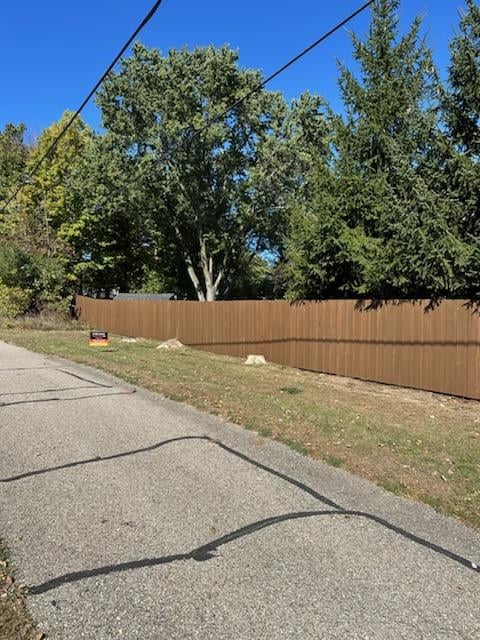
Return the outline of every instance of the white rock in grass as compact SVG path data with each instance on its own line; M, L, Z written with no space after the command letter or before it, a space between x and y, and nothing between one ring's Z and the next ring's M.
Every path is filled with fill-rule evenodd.
M184 346L177 338L173 338L161 343L157 347L157 349L166 350L178 350L183 348Z
M262 355L249 355L246 360L245 363L247 365L263 365L267 364L265 357Z
M121 340L122 343L135 343L139 340L137 338L133 337L123 337Z

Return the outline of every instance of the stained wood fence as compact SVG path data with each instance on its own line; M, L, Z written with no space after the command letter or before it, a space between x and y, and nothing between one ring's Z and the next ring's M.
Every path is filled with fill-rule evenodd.
M428 301L396 301L373 306L353 300L331 300L290 305L287 301L232 301L209 303L186 301L159 302L153 301L109 301L77 296L76 305L79 318L93 327L110 331L117 334L163 340L176 337L184 344L210 352L241 357L251 354L263 354L268 361L304 369L461 396L480 400L480 314L466 301L446 300L436 307L427 311Z

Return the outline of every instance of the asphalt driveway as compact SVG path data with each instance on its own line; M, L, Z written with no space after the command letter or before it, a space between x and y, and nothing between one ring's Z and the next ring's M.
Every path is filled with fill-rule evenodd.
M480 637L480 535L458 522L436 514L432 509L394 496L358 478L299 455L281 445L157 395L131 387L100 372L68 362L46 358L0 342L0 532L10 547L19 580L30 587L28 604L41 629L52 639L224 639L247 640L320 639L476 639Z

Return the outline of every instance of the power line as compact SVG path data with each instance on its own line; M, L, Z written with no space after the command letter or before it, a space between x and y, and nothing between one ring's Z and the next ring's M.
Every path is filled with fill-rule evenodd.
M274 79L293 65L334 34L373 4L377 0L369 0L360 7L337 24L271 74L242 97L238 99L218 115L210 117L201 128L193 130L189 140L190 142L210 128L214 124L221 120L232 111L261 90ZM181 142L179 142L159 156L158 161L166 160L168 162L174 152L181 147Z
M376 0L369 0L360 7L337 24L271 74L261 82L219 114L210 118L201 128L193 130L190 140L194 139L206 131L214 124L228 115L231 111L239 106L255 94L262 90L269 83L350 22L374 3ZM31 179L49 154L56 148L60 140L105 79L134 39L157 11L163 0L158 0L117 55L114 60L68 123L36 164L26 178L26 182ZM179 143L160 156L160 159L169 159L174 152L180 147ZM24 186L23 183L2 208L3 212L20 192Z
M278 69L272 73L260 83L241 98L238 99L221 113L209 119L201 128L194 131L192 138L202 133L214 124L223 118L253 95L257 93L278 76L326 40L364 11L376 1L370 0L363 5L324 34Z
M47 157L55 150L58 144L99 88L136 37L150 21L162 4L163 0L157 0L126 42L90 92L59 134L34 166L30 173L25 178L25 182L29 183ZM14 201L24 186L22 183L1 209L2 212Z

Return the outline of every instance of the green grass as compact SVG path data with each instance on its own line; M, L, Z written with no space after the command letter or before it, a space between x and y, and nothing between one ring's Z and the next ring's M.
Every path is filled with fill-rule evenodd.
M480 404L433 394L322 375L270 364L262 367L245 367L242 360L188 349L177 351L158 351L154 342L123 343L114 336L110 349L89 348L87 331L43 331L18 329L0 331L0 338L42 353L60 356L97 367L135 384L145 387L178 401L182 401L258 432L261 436L279 441L299 452L360 475L397 494L424 501L439 511L458 517L480 529Z
M344 460L333 455L326 455L324 459L325 462L331 466L339 468L343 466L345 461Z
M258 431L259 435L264 436L262 437L268 438L272 436L272 430L268 428L259 428Z
M279 389L281 390L279 391L285 392L291 395L296 395L302 392L302 390L296 387L283 387Z
M400 496L404 493L406 488L404 484L400 482L385 479L381 481L381 486L388 491L396 495ZM432 501L425 501L431 506L438 505L437 499L432 497Z
M303 455L308 455L309 451L308 447L297 441L289 438L283 438L283 443L293 450Z

